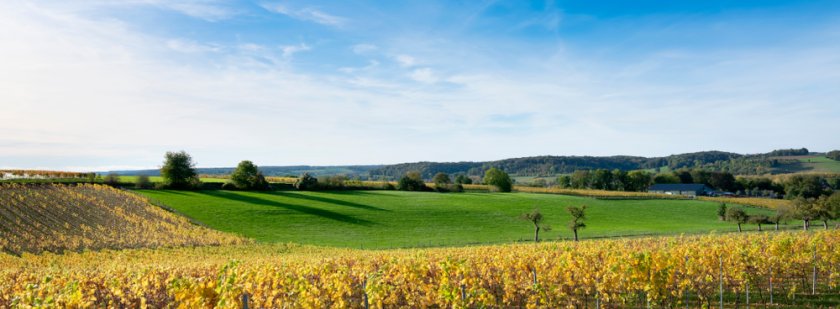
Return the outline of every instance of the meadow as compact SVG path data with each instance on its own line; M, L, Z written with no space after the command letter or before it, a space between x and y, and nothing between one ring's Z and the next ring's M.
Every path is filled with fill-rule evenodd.
M730 232L738 230L735 224L718 220L716 213L718 202L686 200L608 200L551 194L515 193L448 193L385 191L336 191L326 192L282 191L260 192L140 190L139 193L167 206L214 229L241 235L262 242L291 242L315 245L358 248L386 248L463 245L528 241L533 240L533 224L518 218L521 214L539 208L544 215L547 224L553 226L553 230L540 233L541 239L554 240L570 239L574 236L565 226L570 218L565 207L586 205L587 227L581 231L581 237L588 238L689 233ZM746 212L770 214L771 210L760 208L746 208ZM755 226L745 224L745 230L756 230Z

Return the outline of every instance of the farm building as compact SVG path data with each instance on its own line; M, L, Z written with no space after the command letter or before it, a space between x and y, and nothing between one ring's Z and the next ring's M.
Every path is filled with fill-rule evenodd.
M714 190L703 184L656 184L651 186L648 190L648 192L653 193L673 195L678 195L693 196L706 195Z

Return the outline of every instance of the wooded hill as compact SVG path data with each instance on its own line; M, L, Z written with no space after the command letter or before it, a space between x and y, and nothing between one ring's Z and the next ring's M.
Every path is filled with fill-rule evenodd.
M782 149L760 154L742 154L718 151L707 151L672 155L663 157L617 156L598 157L594 156L541 156L517 158L482 162L420 162L389 165L321 166L261 166L260 170L267 176L297 176L303 173L308 173L315 176L336 175L343 175L365 179L397 179L409 171L419 171L424 178L430 179L440 171L451 175L462 174L473 176L482 176L489 167L497 167L512 175L552 177L561 174L569 174L577 170L616 169L627 171L643 169L653 172L673 170L683 168L698 168L710 171L728 172L737 175L758 175L803 172L816 172L810 158L826 160L826 154L810 152L806 147L800 149ZM226 168L197 168L198 174L217 175L228 174L234 171L232 167ZM116 171L119 175L159 175L159 170L143 170L139 171ZM833 164L829 171L840 170L840 161L827 160Z

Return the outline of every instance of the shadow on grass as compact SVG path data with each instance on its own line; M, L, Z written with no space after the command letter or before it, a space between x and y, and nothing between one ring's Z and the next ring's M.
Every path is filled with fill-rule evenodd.
M245 203L283 208L289 210L297 211L302 213L316 216L341 222L359 225L368 226L374 225L374 222L357 218L336 212L307 206L283 203L262 198L244 195L237 193L221 191L201 191L197 193L215 197L222 198Z
M302 194L294 192L290 192L273 192L269 194L292 198L301 199L331 204L350 207L367 210L378 211L391 211L376 207L352 202L320 196L314 196Z

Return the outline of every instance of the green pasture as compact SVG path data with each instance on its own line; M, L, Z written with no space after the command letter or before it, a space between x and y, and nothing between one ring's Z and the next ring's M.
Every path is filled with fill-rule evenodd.
M323 192L282 191L260 192L140 190L140 194L147 196L213 228L246 236L261 242L291 242L305 244L360 248L383 248L433 246L452 246L483 243L495 243L532 240L534 227L528 222L519 219L520 214L539 208L553 229L540 234L544 240L570 239L573 235L566 227L569 217L565 207L587 205L587 226L580 234L582 238L690 233L731 232L737 229L736 224L719 221L716 215L717 203L687 200L607 200L548 194L508 193L450 193L383 191L345 191ZM767 209L747 208L748 213L771 213ZM756 230L756 225L744 225L745 230Z

